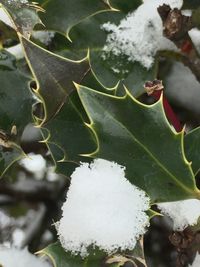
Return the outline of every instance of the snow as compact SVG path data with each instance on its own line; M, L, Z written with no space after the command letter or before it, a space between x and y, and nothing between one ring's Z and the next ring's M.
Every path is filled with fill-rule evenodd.
M195 262L191 263L193 264L188 267L199 267L200 265L200 254L197 253L194 261Z
M166 49L169 50L177 50L174 44L169 40L164 37L162 33L163 29L162 22L160 17L157 11L157 7L163 4L163 3L168 4L173 8L181 8L183 0L144 0L144 2L137 10L132 13L128 14L126 18L122 20L118 26L108 22L100 26L102 29L108 32L107 39L106 43L103 49L103 53L102 57L105 58L112 54L117 55L115 56L123 55L127 56L129 61L133 62L136 61L140 62L142 65L148 69L151 67L154 61L154 57L157 51Z
M44 158L39 154L38 154L31 153L27 155L29 156L25 158L20 161L19 164L25 168L28 171L34 174L37 179L42 179L46 170L46 162Z
M28 0L8 0L8 4L28 4Z
M4 9L0 7L0 20L9 26L13 28L14 26L9 16Z
M190 200L186 200L173 202L159 203L158 206L162 213L169 216L172 219L174 226L173 225L174 230L182 231L187 227L196 224L200 215L200 200L194 199L188 199Z
M17 44L17 45L7 48L6 49L7 51L16 57L16 59L20 59L24 57L24 53L22 47L22 45L21 44Z
M27 249L19 250L15 248L10 248L0 247L0 265L3 265L3 267L28 267L26 266L33 267L50 267L50 265L42 259L39 258L29 253Z
M87 256L87 248L91 245L107 252L111 253L120 248L122 250L135 248L137 239L146 232L146 229L149 224L149 218L145 213L149 208L150 204L150 200L145 194L145 192L132 185L125 177L125 168L116 163L101 159L96 159L92 164L82 163L74 172L71 177L71 184L67 195L67 199L62 208L63 213L60 221L56 225L60 241L66 251L71 251L72 254L79 254L83 257Z
M54 36L55 36L55 32L51 31L34 31L32 34L32 36L36 39L37 39L42 43L46 45L50 45L49 44Z
M199 54L200 52L200 30L196 28L193 28L193 29L189 31L189 34Z

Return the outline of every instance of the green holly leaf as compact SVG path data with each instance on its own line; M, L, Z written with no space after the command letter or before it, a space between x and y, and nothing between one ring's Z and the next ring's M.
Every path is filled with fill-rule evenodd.
M196 176L200 169L200 127L197 128L196 128L185 135L184 143L186 155L188 160L192 162L192 168Z
M192 22L195 28L196 26L199 30L200 28L200 3L199 6L197 8L192 11L192 17L191 15L192 19Z
M43 119L43 123L47 121L53 117L61 108L66 101L67 98L74 89L73 81L80 82L83 78L89 69L88 59L86 56L83 60L77 61L69 60L60 56L54 54L44 49L25 38L21 36L21 41L24 48L29 66L35 78L37 84L37 88L35 92L41 99L43 103L45 115Z
M56 116L51 120L44 124L42 130L45 141L50 150L55 162L57 172L61 173L65 175L70 176L75 167L77 167L80 161L85 161L85 159L80 155L84 153L89 153L95 149L95 143L93 135L89 128L83 123L88 120L87 116L83 108L76 91L69 96L67 101L62 107Z
M132 94L137 97L141 95L144 91L143 84L148 80L154 80L157 76L157 62L148 70L139 63L137 62L131 62L124 56L105 55L103 49L106 43L107 36L107 32L100 27L105 23L109 22L111 23L118 24L122 18L126 15L122 12L118 12L110 11L109 12L101 13L94 16L88 18L84 20L73 28L70 33L70 37L73 43L66 43L66 55L70 56L69 55L70 51L73 54L79 55L79 57L83 57L86 53L89 46L90 54L90 62L92 70L99 81L102 84L107 88L111 88L115 87L120 80L122 84L129 88ZM64 50L63 56L65 52Z
M114 0L110 1L110 5L119 10L111 9L104 12L96 12L89 16L86 16L78 21L70 29L70 40L64 40L57 34L54 41L58 41L53 49L54 53L58 53L65 57L73 59L82 58L86 56L89 48L90 52L90 63L93 73L96 77L99 83L103 85L103 87L111 89L116 87L120 80L120 84L116 93L120 95L124 85L129 88L133 95L137 97L144 93L143 85L148 80L154 80L157 76L157 60L149 71L138 62L130 62L126 56L115 56L112 54L105 56L103 49L106 44L107 35L108 33L100 27L105 23L109 22L118 25L122 19L124 19L128 12L132 12L141 4L140 0L135 1L119 0ZM55 12L60 9L60 2L57 1L56 6L58 8L49 10L48 8L42 16L44 16L49 20L55 16L50 12ZM52 28L47 22L45 24L48 30L55 30L63 34L63 31L59 30L63 27ZM82 11L76 1L71 7L72 9L76 4L78 7L73 14L75 16L80 14L78 13ZM48 5L53 5L55 1L47 1L41 6ZM62 12L67 12L67 10L63 8L63 3L61 4ZM65 19L70 19L70 15L65 17ZM60 24L60 15L58 21Z
M141 0L132 0L134 1L126 0L110 0L110 3L113 8L117 9L126 13L130 12L134 10L140 5L143 3Z
M37 253L39 254L48 256L52 262L53 266L54 267L98 267L102 266L102 263L105 257L106 257L105 253L98 251L94 254L90 254L87 258L84 259L79 256L75 256L71 255L71 253L65 251L62 247L59 242L55 242L57 243L52 244Z
M126 175L129 181L141 188L150 196L153 203L175 201L190 198L200 198L200 193L196 186L193 172L189 163L184 156L183 145L184 132L176 133L172 130L165 116L162 103L162 99L152 106L148 106L141 103L132 97L127 90L126 95L122 97L116 97L101 93L85 87L77 85L79 95L85 109L91 121L90 127L93 131L95 135L97 146L97 150L87 156L102 158L114 161L126 167Z
M0 5L2 4L5 10L7 11L13 22L13 26L15 26L17 32L19 32L25 36L29 38L32 31L36 24L41 24L41 21L38 15L38 11L42 11L42 10L35 2L34 4L17 0L14 1L0 0Z
M145 267L146 265L144 253L143 237L141 239L137 241L135 248L131 251L127 250L123 252L117 253L107 258L106 262L106 266L115 267L126 266L126 263L128 266L128 263L132 263L131 267L132 266L140 266ZM138 263L139 265L135 264Z
M0 21L0 44L4 46L5 45L9 45L13 43L16 44L17 41L18 43L18 38L16 33L15 30L6 24L4 22Z
M0 104L1 102L0 109L0 176L17 160L24 156L24 154L20 146L20 140L23 132L26 125L32 121L32 111L33 97L29 89L29 83L30 77L26 76L17 69L16 64L15 58L5 51L1 49L0 54Z
M200 5L200 4L199 0L184 0L183 3L183 4L182 8L185 9L195 9L199 7Z
M104 1L98 0L92 0L94 1L86 0L69 0L65 1L61 0L51 0L47 1L42 1L41 6L45 9L45 13L41 14L41 19L47 28L47 29L52 30L59 32L63 34L69 38L69 33L72 27L79 23L79 22L85 18L93 15L100 12L110 9L110 7Z

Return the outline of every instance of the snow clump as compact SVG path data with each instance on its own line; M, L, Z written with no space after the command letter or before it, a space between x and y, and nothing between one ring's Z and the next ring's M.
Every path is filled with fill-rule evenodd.
M194 199L190 199L186 200L173 202L159 203L158 206L162 213L169 216L172 220L174 225L173 226L174 230L181 231L183 231L186 227L191 226L196 224L200 216L200 200Z
M188 267L199 267L200 265L200 254L197 253L193 263L191 263L193 264Z
M49 265L44 259L39 258L34 255L30 253L29 253L27 249L20 250L15 248L10 248L0 247L0 265L2 265L4 267L28 267L26 266L33 267L50 267L50 263Z
M29 156L24 158L18 163L22 166L28 171L34 174L36 179L42 179L44 176L46 169L46 162L42 155L38 154L30 153L27 155Z
M67 199L62 208L63 213L60 221L56 225L60 241L66 251L71 251L72 254L79 254L85 258L88 254L87 248L91 245L93 247L97 246L100 249L110 254L118 249L124 250L128 249L132 250L135 246L138 239L146 232L146 228L149 224L149 218L145 212L150 208L150 200L145 194L145 192L132 185L125 177L125 168L116 163L101 159L96 159L92 164L82 163L80 167L76 168L71 177L71 183L67 195Z
M169 40L163 36L163 27L161 19L157 11L157 8L164 3L170 5L171 8L181 8L184 0L144 0L142 5L138 7L138 9L132 13L129 13L126 18L122 20L118 26L110 23L111 22L106 23L101 26L102 29L108 32L107 40L105 45L103 49L103 58L104 58L111 53L117 56L122 55L127 56L129 61L133 62L135 61L139 62L148 69L153 65L154 59L155 54L160 50L177 50L176 46Z

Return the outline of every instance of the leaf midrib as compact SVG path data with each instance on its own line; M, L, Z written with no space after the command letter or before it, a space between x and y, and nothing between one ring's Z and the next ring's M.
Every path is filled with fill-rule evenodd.
M176 175L175 177L172 172L165 168L165 167L157 158L157 157L153 155L151 151L142 144L130 131L124 124L117 120L112 115L112 114L106 111L104 110L106 109L101 108L101 107L102 106L97 103L104 112L106 112L111 119L112 119L125 130L134 141L145 150L145 151L166 173L180 186L187 192L194 194L193 190L188 189L188 187L187 187L178 180L177 181ZM99 147L99 137L98 139L98 149ZM97 135L98 137L98 131L95 131ZM193 176L191 172L192 178Z

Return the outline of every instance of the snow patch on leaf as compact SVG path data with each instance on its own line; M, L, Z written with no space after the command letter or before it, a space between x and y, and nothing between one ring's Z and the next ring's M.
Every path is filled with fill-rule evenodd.
M0 247L0 265L2 265L4 267L28 267L26 266L33 267L50 267L50 263L49 265L44 259L41 259L30 253L29 253L27 249L20 250L15 248L10 248Z
M191 226L196 224L200 215L200 200L194 199L188 199L190 200L186 200L173 202L162 203L158 204L158 208L160 209L163 214L167 215L173 220L174 226L174 230L183 231L186 227Z
M148 69L151 67L154 61L154 57L159 50L177 50L174 44L169 40L163 36L163 27L161 19L157 11L158 7L163 4L169 4L173 8L181 8L183 1L181 0L144 0L144 2L137 10L132 13L128 14L126 18L122 20L118 26L113 24L109 22L102 25L101 28L108 32L107 40L105 45L103 49L103 58L105 58L111 54L118 56L123 55L127 56L128 60L132 62L137 61L141 63L145 67Z
M32 34L32 36L36 39L37 39L42 43L46 45L49 45L55 35L55 32L51 31L34 31Z
M82 163L74 172L71 177L71 184L67 195L67 199L62 208L63 212L61 220L56 225L61 243L66 251L71 251L72 254L79 254L83 257L87 256L89 246L97 247L102 250L111 253L119 249L123 250L128 249L132 250L135 247L137 239L146 232L146 228L149 224L149 218L145 212L150 208L150 200L145 194L145 192L132 185L125 177L125 168L116 163L101 159L96 159L92 164Z

